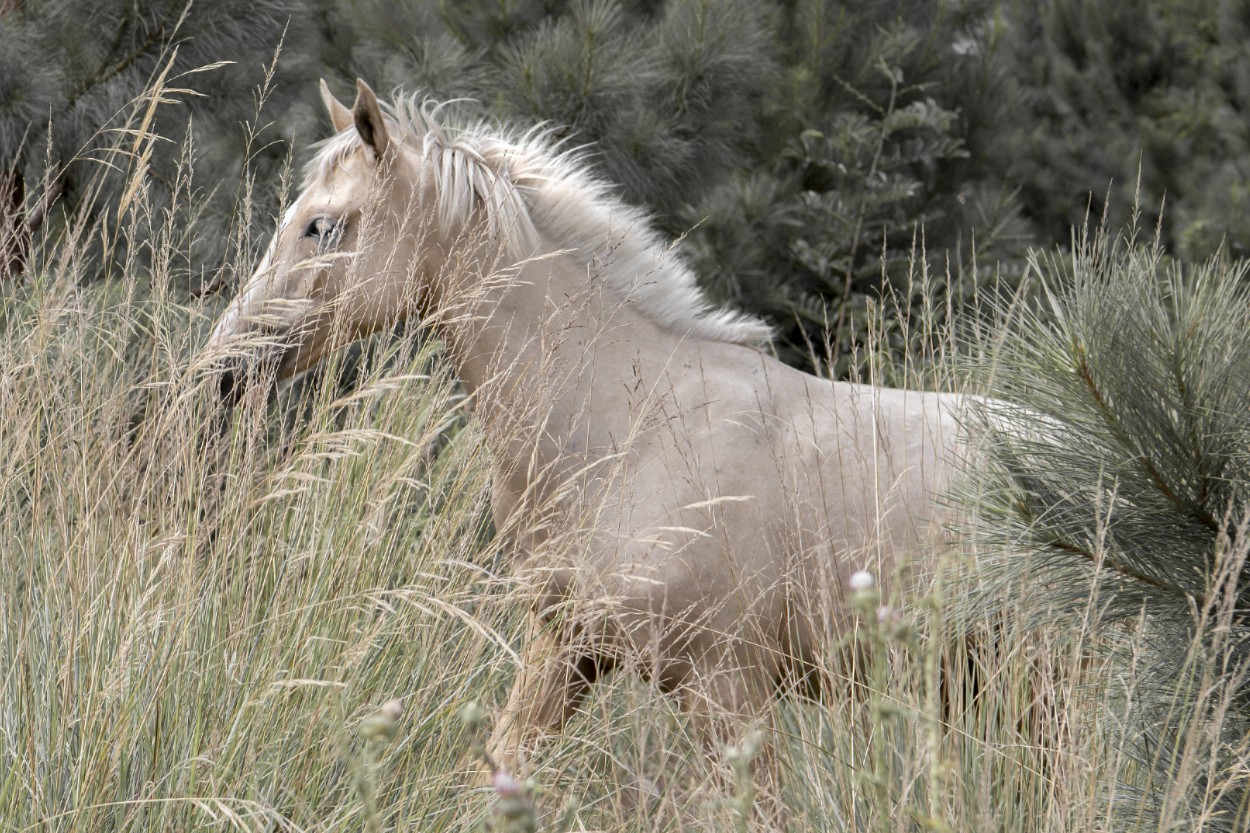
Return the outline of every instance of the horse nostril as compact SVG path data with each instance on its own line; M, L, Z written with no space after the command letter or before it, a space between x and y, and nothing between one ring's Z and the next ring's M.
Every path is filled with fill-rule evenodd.
M219 399L228 406L236 406L242 397L244 386L244 382L236 368L227 368L220 371L218 382Z
M228 407L233 407L239 405L252 387L263 386L266 392L272 392L280 375L283 354L256 356L233 357L221 363L216 370L216 385L219 401Z

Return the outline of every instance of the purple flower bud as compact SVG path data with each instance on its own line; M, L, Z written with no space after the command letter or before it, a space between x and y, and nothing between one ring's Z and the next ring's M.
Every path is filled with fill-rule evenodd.
M492 777L492 786L496 793L501 798L514 798L520 795L521 791L521 787L519 783L507 770L500 768L495 771Z

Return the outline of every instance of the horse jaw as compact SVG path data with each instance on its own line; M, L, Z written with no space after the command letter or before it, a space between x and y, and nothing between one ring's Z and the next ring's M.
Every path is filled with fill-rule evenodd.
M237 405L248 387L247 379L263 379L272 385L297 373L295 355L303 345L298 333L309 328L300 324L312 303L306 300L274 300L267 297L281 276L275 276L270 250L215 325L204 349L216 373L219 398L228 405Z

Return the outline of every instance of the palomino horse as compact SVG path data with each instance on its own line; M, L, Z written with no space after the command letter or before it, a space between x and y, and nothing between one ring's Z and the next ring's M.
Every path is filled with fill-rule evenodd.
M778 684L817 657L852 626L847 579L862 568L888 579L904 561L923 564L943 535L934 497L949 482L959 397L833 382L791 369L756 348L770 333L756 318L709 307L689 271L637 210L623 205L575 154L556 150L543 132L512 134L484 123L454 128L440 122L439 108L403 100L384 110L362 81L352 110L321 88L336 134L321 146L263 261L216 326L210 347L223 350L250 337L256 360L282 379L309 367L330 350L413 313L438 329L469 391L492 452L496 530L537 592L523 663L488 748L504 763L543 735L559 731L595 679L609 668L627 665L683 699L697 729L709 742L761 719ZM235 396L245 385L238 363L221 377L223 394Z

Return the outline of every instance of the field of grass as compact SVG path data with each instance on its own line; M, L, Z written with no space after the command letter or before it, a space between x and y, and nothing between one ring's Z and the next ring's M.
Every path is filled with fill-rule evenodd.
M523 829L531 806L541 830L723 830L749 827L751 791L738 748L711 762L701 753L673 701L625 675L600 687L566 734L532 759L520 818L507 818L492 791L468 788L480 731L462 717L476 703L491 719L514 673L524 599L509 583L509 554L492 545L487 486L488 454L435 340L423 332L377 343L270 402L250 399L228 414L219 407L198 350L224 301L178 293L195 192L174 193L174 206L154 204L144 189L142 134L126 143L132 176L122 204L82 227L66 226L38 247L26 280L0 291L0 831ZM783 769L787 829L794 831L1003 831L1188 830L1200 824L1185 799L1201 784L1198 814L1233 777L1213 770L1219 738L1221 690L1204 690L1192 727L1194 742L1176 750L1175 783L1151 785L1125 744L1124 705L1151 682L1145 630L1128 623L1110 637L1079 616L1059 628L1038 628L1023 597L968 625L969 557L957 556L930 594L879 622L875 600L865 600L858 652L832 651L824 701L782 700L772 743ZM943 347L916 365L866 361L875 378L938 385L955 377L948 339L918 324L919 342ZM81 284L96 259L123 240L143 240L106 281ZM242 241L233 269L246 276L255 248ZM970 644L955 636L969 626L983 634Z

